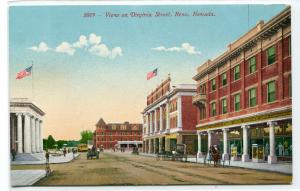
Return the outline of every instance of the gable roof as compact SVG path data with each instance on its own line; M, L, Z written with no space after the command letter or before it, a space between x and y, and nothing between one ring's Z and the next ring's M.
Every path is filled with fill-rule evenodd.
M106 124L102 118L100 118L96 125L97 126L106 126Z

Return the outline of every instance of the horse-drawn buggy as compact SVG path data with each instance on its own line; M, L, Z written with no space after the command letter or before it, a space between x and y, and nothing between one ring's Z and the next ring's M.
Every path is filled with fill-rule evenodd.
M87 159L91 159L94 158L99 159L99 155L100 153L101 152L97 151L98 150L93 147L92 149L88 149L87 154Z
M165 151L157 154L157 160L161 160L159 159L165 160L170 159L174 161L183 161L187 162L186 145L184 144L176 144L176 146L175 150L171 151Z

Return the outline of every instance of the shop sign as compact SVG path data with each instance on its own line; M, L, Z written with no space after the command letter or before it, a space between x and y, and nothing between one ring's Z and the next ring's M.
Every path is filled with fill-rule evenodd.
M177 134L169 134L171 135L166 135L166 138L169 139L176 139L177 138Z
M278 118L279 117L284 117L291 116L293 111L289 110L288 111L272 113L256 116L252 116L235 120L223 122L215 123L217 124L205 125L197 128L197 130L203 130L207 129L220 127L227 126L235 125L252 122L262 121L262 120Z
M236 157L237 155L237 146L232 146L231 149L231 155L232 157Z

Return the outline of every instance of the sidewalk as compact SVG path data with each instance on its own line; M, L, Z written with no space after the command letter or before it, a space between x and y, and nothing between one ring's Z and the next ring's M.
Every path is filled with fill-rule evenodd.
M65 158L63 155L59 156L54 156L50 155L49 160L49 162L50 164L65 163L69 162L73 160L73 153L67 153ZM28 165L39 164L45 164L46 162L46 161L44 158L43 160L33 161L11 161L11 164L14 165L25 165L30 164ZM78 157L79 155L79 153L76 153L74 156L74 158Z
M264 163L248 162L234 161L230 161L230 166L233 167L247 168L250 169L266 171L283 173L288 174L292 174L293 170L292 165L292 163L283 163L272 164ZM156 157L156 154L140 153L140 155L150 157ZM196 163L196 158L194 157L189 157L187 162L191 162ZM204 159L203 158L199 158L197 162L198 163L204 163ZM229 166L229 164L227 160L225 163L225 166Z
M18 186L30 186L32 185L39 180L46 176L46 171L44 170L12 170L11 173L11 186L15 187Z

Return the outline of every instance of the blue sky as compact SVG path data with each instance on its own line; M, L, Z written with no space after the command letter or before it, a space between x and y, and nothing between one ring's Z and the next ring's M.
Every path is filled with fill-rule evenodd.
M141 117L140 113L146 104L146 96L170 72L173 84L184 83L194 83L192 78L196 73L196 68L206 60L214 58L224 51L229 43L235 40L246 32L260 20L267 21L284 9L285 5L249 5L249 26L248 22L248 5L216 5L212 6L196 5L171 5L159 6L40 6L10 7L9 13L10 87L11 97L31 97L47 114L45 118L45 124L48 128L44 135L53 134L60 138L78 138L80 129L93 129L95 124L99 117L103 117L107 121L124 121L141 122ZM213 12L215 17L191 17L127 18L108 18L104 16L106 12L119 13L129 13L134 11L139 12L155 13L156 11L173 13L177 11L190 13L194 11L203 12ZM76 52L70 53L60 51L56 48L63 42L67 42L72 47L81 35L85 36L89 43L89 38L92 33L101 38L101 42L108 50L106 55L98 55L106 52L93 52L89 50L94 44L89 44L80 48L70 47ZM30 65L33 60L34 66L34 91L31 91L32 80L31 76L21 80L15 80L16 73ZM158 76L152 80L146 81L146 73L158 67ZM32 47L38 47L41 42L45 43L50 50L44 51L34 51ZM66 134L59 131L61 124L68 130L74 130L75 134ZM83 18L84 12L94 12L98 15L94 18ZM152 49L162 46L166 48L174 48L178 51L158 51ZM116 46L120 48L115 57L111 57L113 50ZM183 42L193 50L182 49ZM76 116L77 123L69 121ZM64 109L72 107L72 111Z

